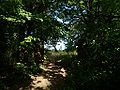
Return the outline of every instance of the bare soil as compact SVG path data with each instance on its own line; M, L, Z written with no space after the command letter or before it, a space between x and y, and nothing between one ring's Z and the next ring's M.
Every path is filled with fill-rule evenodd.
M43 66L43 70L45 70L41 73L43 74L31 76L32 81L30 85L29 84L28 88L25 89L28 90L58 90L60 86L61 87L64 86L67 75L67 74L66 70L62 67L54 64L54 63L47 61L49 62L46 62ZM22 86L19 90L23 90Z

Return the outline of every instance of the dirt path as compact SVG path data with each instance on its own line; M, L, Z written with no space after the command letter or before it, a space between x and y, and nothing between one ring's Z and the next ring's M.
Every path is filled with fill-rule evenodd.
M66 71L63 67L56 65L53 63L47 62L47 63L42 66L44 66L43 70L44 70L42 74L33 76L31 76L32 81L33 80L27 90L56 90L60 89L60 87L64 86L66 77L67 75ZM21 88L20 90L22 90Z

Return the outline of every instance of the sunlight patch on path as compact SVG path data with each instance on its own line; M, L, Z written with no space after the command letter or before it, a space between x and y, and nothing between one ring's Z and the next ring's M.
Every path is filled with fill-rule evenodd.
M31 76L32 81L30 85L28 90L56 90L58 84L58 87L61 83L62 85L64 81L66 76L67 76L66 70L62 67L54 64L55 63L49 63L47 64L42 67L44 71L42 71L44 72L40 75Z
M67 75L66 70L63 68L62 67L59 73L60 74L64 77L68 76Z
M31 76L31 79L33 79L33 81L30 86L30 89L33 90L40 89L45 90L49 90L49 88L48 88L51 84L49 81L42 76Z
M47 71L53 72L54 74L58 74L63 76L64 77L68 76L67 75L66 71L63 67L57 66L56 66L52 63L50 63L48 67Z

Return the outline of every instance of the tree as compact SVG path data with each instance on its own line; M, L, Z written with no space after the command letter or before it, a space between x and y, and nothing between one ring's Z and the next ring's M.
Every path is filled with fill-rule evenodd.
M86 78L90 80L87 81L93 80L97 80L95 79L98 78L103 77L107 84L111 82L107 82L107 81L111 75L115 80L115 76L113 75L118 75L120 74L116 72L119 70L119 46L119 22L119 13L120 7L119 0L109 1L111 0L83 0L77 1L79 0L72 1L68 0L68 2L64 2L64 3L60 5L61 9L58 9L61 16L57 16L68 22L67 25L69 25L70 29L69 33L70 32L74 31L75 32L70 34L72 35L71 36L75 33L77 35L77 39L76 37L72 37L68 39L70 40L72 38L72 40L76 39L78 48L77 49L78 54L78 58L80 62L81 63L77 65L79 66L77 75L81 75L79 71L81 67L85 73L84 74L84 78L86 75ZM100 73L103 75L99 76L101 75L96 75ZM78 79L75 80L79 80L80 76ZM79 81L82 81L82 77L81 80ZM95 77L97 78L92 78ZM106 74L106 78L105 76Z
M57 21L55 20L49 15L52 4L53 5L52 1L44 1L30 0L29 2L26 0L5 0L6 1L1 1L1 8L0 6L1 11L0 14L1 24L2 22L1 26L3 30L1 32L1 43L2 41L1 47L2 51L1 54L3 54L7 55L6 51L8 53L10 49L10 52L8 56L10 55L12 55L8 58L16 56L17 59L17 62L23 58L27 61L31 61L34 52L34 58L37 59L38 62L42 62L42 61L44 58L44 42L47 42L48 38L50 41L52 36L52 39L59 38L60 34L59 33L59 27L61 27L61 24ZM24 53L25 54L24 52L28 52L26 53L30 55L20 56L20 53ZM35 38L37 39L32 41L30 40L35 39ZM29 38L31 36L34 38ZM21 43L25 45L23 45L19 44ZM13 61L14 64L16 61L16 59L14 63ZM8 36L6 34L7 32ZM16 40L17 44L15 42ZM16 54L16 55L13 54L17 53ZM8 47L7 49L5 48ZM3 58L2 60L4 60ZM11 60L13 60L12 58ZM28 59L30 60L26 60ZM7 62L6 60L5 62ZM40 8L42 9L39 9ZM27 40L29 41L26 41Z

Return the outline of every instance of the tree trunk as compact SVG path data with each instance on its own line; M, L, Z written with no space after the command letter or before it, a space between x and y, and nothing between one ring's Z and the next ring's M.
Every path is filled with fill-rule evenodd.
M42 39L40 43L40 47L41 59L41 63L43 63L44 59L44 41Z
M43 64L44 56L44 41L39 41L35 43L35 47L34 56L36 65Z
M87 53L87 49L85 41L83 39L79 39L77 44L78 48L77 47L78 58L82 64L83 63L86 61Z
M53 46L55 50L55 52L59 52L58 51L55 44L54 46L53 44Z

